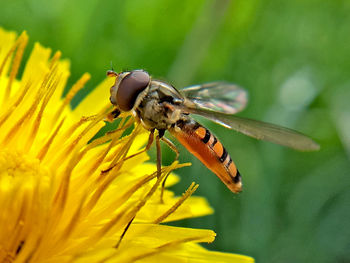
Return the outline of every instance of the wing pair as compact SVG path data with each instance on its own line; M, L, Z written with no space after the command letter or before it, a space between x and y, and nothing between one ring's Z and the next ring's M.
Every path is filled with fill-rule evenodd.
M321 147L317 143L305 135L296 131L276 125L255 120L232 115L244 109L247 103L247 92L243 89L233 84L218 82L215 82L202 85L193 86L180 90L186 99L182 106L185 111L205 117L227 128L233 129L246 135L261 140L265 140L302 151L312 151L317 150Z

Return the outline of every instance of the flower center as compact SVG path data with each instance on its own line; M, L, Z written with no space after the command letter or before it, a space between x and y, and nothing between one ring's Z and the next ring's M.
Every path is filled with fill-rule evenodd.
M23 153L11 151L6 149L5 150L1 149L0 152L0 178L3 179L5 175L12 177L20 177L21 179L31 179L28 177L32 176L36 177L41 176L47 177L47 170L40 166L40 160L34 157L27 155ZM23 181L24 184L26 180Z
M26 244L29 233L43 227L42 220L47 214L52 193L51 188L52 185L49 170L44 167L37 158L18 152L8 149L0 149L0 205L1 209L0 214L0 261L5 258L8 262L12 262Z
M7 149L2 149L0 152L0 191L5 200L6 195L8 195L8 200L12 200L12 209L23 206L23 202L27 203L30 201L39 201L38 198L44 195L48 197L50 185L52 185L52 176L50 176L49 170L41 164L39 159L20 152Z

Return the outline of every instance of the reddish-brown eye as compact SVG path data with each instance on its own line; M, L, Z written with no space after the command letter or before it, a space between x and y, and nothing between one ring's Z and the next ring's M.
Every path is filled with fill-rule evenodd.
M140 93L148 86L150 81L150 77L148 73L140 70L136 70L131 72L121 80L118 90L117 95L117 103L119 107L122 111L128 111L133 108L137 98Z

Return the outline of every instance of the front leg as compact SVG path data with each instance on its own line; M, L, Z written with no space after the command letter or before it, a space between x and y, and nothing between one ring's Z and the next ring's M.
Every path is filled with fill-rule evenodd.
M116 107L115 109L106 116L106 121L111 122L112 122L120 115L121 111Z
M154 137L154 129L150 130L150 136L149 134L148 142L145 148L136 153L131 155L124 158L124 161L134 157L145 152L149 150L153 143Z

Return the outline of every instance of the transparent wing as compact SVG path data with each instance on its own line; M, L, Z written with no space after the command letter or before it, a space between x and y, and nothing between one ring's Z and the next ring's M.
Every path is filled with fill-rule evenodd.
M207 84L193 86L182 89L181 92L189 101L186 106L192 108L205 109L228 114L234 114L243 110L247 103L247 92L243 89L233 84L222 82L215 82L211 83L205 83Z
M321 147L310 138L303 134L299 132L286 128L280 126L251 119L238 117L233 115L223 114L222 113L204 109L188 109L189 112L195 114L203 116L213 121L226 127L237 131L246 135L260 140L264 140L268 141L292 148L297 150L304 151L312 151L317 150Z

